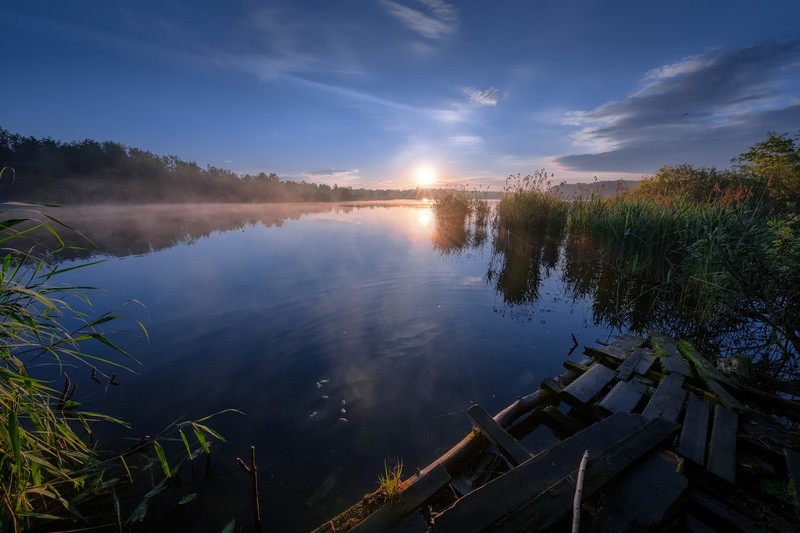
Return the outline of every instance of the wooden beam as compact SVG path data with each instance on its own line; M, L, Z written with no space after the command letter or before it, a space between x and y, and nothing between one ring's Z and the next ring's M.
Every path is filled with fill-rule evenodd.
M688 480L679 471L680 457L666 450L658 450L643 459L613 481L610 489L606 490L603 498L604 504L597 513L589 531L615 532L656 530L675 510L678 501L688 486Z
M679 443L679 453L684 457L702 466L705 462L705 454L708 431L709 414L710 410L709 404L694 394L690 394Z
M662 352L663 354L658 354L660 362L666 373L671 374L679 374L685 377L691 377L692 373L688 364L682 355L674 341L670 338L664 335L651 335L651 341L655 349Z
M576 469L585 450L589 449L592 456L614 445L627 436L634 434L645 425L646 420L642 416L619 413L610 416L604 420L587 428L568 439L530 459L516 468L497 478L461 498L435 518L431 531L443 531L466 532L483 530L553 485Z
M568 403L589 404L594 398L616 375L616 371L598 363L593 363L589 370L563 389L562 396Z
M590 454L590 459L584 479L583 495L584 499L590 497L615 477L661 443L678 428L678 425L663 419L655 419L647 422L643 427L630 433L600 453ZM570 502L574 494L576 474L578 463L575 463L571 472L492 526L488 531L509 532L548 530L565 517L571 509Z
M650 419L658 417L672 421L676 421L680 413L686 393L682 387L684 380L684 376L677 374L672 374L663 378L642 414L646 417Z
M603 399L599 404L602 407L613 413L616 412L624 412L628 413L632 412L642 397L648 386L639 379L634 378L632 381L619 381Z
M708 470L721 478L731 483L735 483L736 465L736 444L738 424L738 416L735 411L722 405L716 405L714 411L713 427L709 447L709 452L707 464Z
M515 439L510 435L479 405L475 404L468 409L467 413L480 432L487 436L492 443L493 442L514 467L530 458L530 453Z

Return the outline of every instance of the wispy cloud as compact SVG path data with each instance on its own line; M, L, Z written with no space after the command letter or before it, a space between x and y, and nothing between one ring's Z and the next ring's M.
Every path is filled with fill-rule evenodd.
M472 90L468 92L470 101L481 105L492 106L496 106L498 102L499 90L493 86L485 90Z
M351 175L359 173L359 169L326 169L322 170L313 170L307 173L313 176L340 176Z
M387 11L411 30L426 38L433 39L439 39L447 36L456 30L458 23L456 7L441 0L417 0L417 4L422 4L422 9L411 8L392 0L380 0Z
M800 122L800 107L791 101L800 90L800 40L764 43L733 50L713 50L653 69L644 74L641 87L622 100L609 102L589 111L575 111L565 115L562 124L580 127L572 136L575 145L588 153L559 157L556 161L561 167L574 170L648 172L664 164L685 161L701 164L723 165L739 152L731 152L731 145L743 149L763 138L767 130L786 131L794 130Z

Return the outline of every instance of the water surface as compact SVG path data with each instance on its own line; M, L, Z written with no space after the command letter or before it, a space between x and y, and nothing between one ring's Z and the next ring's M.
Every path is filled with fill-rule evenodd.
M579 295L565 279L557 244L509 261L493 254L491 232L457 231L436 225L429 204L420 202L377 206L310 205L113 207L73 209L63 214L92 242L84 252L75 252L70 264L105 258L103 263L65 274L71 282L102 287L107 291L93 295L98 312L130 299L143 304L124 307L125 319L118 324L132 331L115 338L142 362L118 377L119 388L87 381L80 388L85 400L129 421L136 437L156 434L180 417L196 418L227 408L241 409L246 415L223 415L210 423L229 439L210 482L180 489L201 492L190 513L169 515L168 527L201 523L219 531L231 519L250 524L249 481L232 462L254 444L259 458L263 512L268 530L309 530L375 488L385 460L403 459L407 473L425 466L471 429L465 410L474 402L494 413L537 387L540 379L557 374L573 346L572 334L583 344L610 337L611 327L596 319L590 295ZM135 319L146 323L150 342L135 334Z

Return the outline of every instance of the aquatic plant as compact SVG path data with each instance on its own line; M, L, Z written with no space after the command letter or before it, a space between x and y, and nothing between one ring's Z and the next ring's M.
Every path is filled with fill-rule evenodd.
M379 488L384 494L387 500L390 500L396 497L401 492L403 483L401 479L403 470L403 463L401 459L397 459L394 467L390 469L387 462L384 460L384 474L379 476L378 482Z

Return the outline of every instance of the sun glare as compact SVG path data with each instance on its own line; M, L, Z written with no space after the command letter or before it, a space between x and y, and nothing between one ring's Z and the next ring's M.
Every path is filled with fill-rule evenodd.
M415 172L415 176L417 184L421 186L429 186L433 184L436 180L437 176L436 171L432 166L428 165L420 165Z

